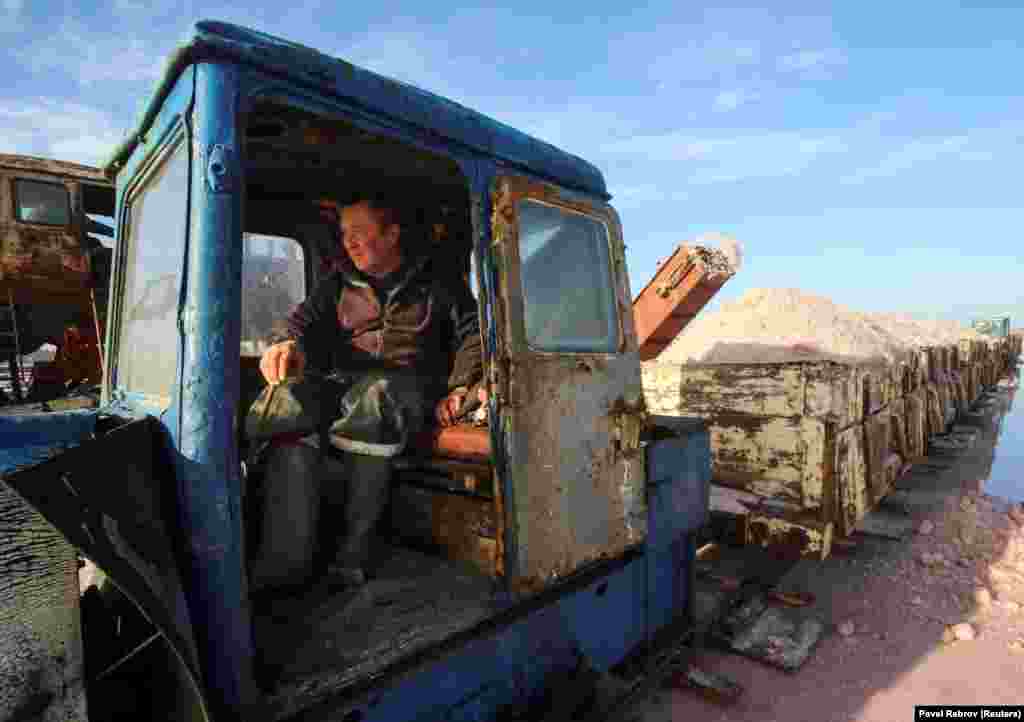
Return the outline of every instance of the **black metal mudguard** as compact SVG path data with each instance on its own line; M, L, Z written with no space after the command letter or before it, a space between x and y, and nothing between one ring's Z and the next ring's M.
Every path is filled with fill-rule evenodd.
M187 672L186 676L203 720L208 720L193 634L183 593L169 521L174 519L173 471L165 455L159 424L151 416L125 424L106 434L86 440L44 462L6 474L2 479L87 557L97 564L167 640Z

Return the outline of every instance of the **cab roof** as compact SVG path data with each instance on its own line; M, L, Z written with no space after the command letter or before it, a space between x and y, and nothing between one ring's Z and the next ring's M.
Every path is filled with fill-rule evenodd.
M222 59L247 65L322 93L356 103L374 112L422 129L567 187L608 198L603 176L597 168L584 160L443 97L402 82L372 72L304 46L257 31L224 22L205 20L196 23L165 67L164 75L146 105L133 131L104 165L108 178L115 175L145 134L182 71L191 64L210 59Z

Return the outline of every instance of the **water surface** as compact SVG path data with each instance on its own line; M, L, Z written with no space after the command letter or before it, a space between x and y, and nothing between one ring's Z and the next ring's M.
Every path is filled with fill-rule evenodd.
M999 433L990 474L985 486L985 493L1024 503L1024 394L1017 390L1008 400L1008 410L1001 419Z

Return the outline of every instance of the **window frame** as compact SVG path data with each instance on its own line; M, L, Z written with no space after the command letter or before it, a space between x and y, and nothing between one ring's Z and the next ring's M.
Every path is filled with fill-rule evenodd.
M123 206L119 215L116 248L116 267L113 272L112 289L112 300L116 298L116 304L112 304L108 311L109 361L109 387L114 397L134 397L162 410L169 409L176 394L174 390L180 375L181 335L179 311L178 332L174 341L175 371L171 394L163 395L125 387L120 375L122 326L125 313L127 269L129 244L134 240L131 233L134 209L140 195L150 188L152 180L179 149L186 154L188 181L184 189L186 214L185 232L186 236L181 261L182 272L178 292L180 298L183 283L187 283L187 271L188 237L190 233L191 203L191 169L192 163L185 123L180 122L168 132L167 139L142 166L125 188Z
M11 186L14 220L19 223L57 228L70 228L74 221L74 216L71 198L71 193L66 184L56 181L39 179L26 176L13 176L11 180ZM67 214L67 223L50 223L32 220L23 218L20 200L19 185L23 182L58 187L64 191Z

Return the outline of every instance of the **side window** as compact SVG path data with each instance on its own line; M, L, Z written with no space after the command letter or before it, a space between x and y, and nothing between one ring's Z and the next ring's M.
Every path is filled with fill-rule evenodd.
M125 257L124 291L118 341L117 380L119 387L169 401L175 377L178 345L177 310L184 258L187 217L188 160L184 144L179 144L153 174L130 202Z
M14 183L16 219L19 221L38 224L67 226L71 221L70 198L66 187L62 184L23 179L16 179Z
M243 269L241 355L260 355L270 343L273 337L284 332L285 319L305 297L306 285L303 249L296 240L286 237L245 233L244 238Z
M528 199L521 199L516 203L519 226L519 249L527 344L536 350L574 352L615 352L619 344L619 324L615 289L612 283L608 229L604 223L591 217Z

